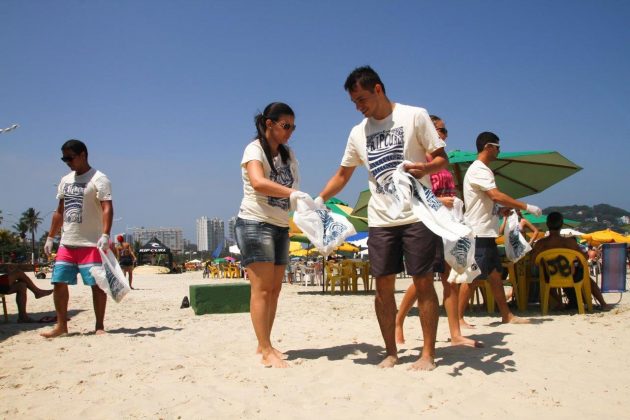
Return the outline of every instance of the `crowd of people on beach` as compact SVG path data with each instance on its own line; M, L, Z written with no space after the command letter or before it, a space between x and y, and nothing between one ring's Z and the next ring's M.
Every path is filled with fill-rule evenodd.
M403 324L411 307L417 302L423 339L421 353L410 369L427 371L434 369L439 303L434 284L434 274L439 272L452 345L476 348L484 344L463 335L462 330L473 327L464 320L464 312L475 287L488 281L503 323L526 324L531 321L513 314L507 301L502 280L503 268L496 241L500 234L499 217L512 209L538 215L542 213L539 207L515 199L498 189L490 165L497 158L502 144L499 136L487 130L476 137L477 158L467 171L463 182L462 201L458 196L452 174L447 170L448 158L445 149L448 132L445 121L421 108L391 101L379 76L370 66L355 68L346 79L344 87L352 103L365 118L351 129L339 167L325 184L314 202L319 206L346 186L358 165L366 166L371 197L368 207L369 240L368 247L372 275L375 280L375 313L385 345L385 356L378 366L389 369L399 362L397 344L405 343ZM235 226L236 238L251 287L250 315L262 363L266 366L281 368L289 366L285 354L273 345L271 337L283 280L289 259L289 216L291 196L300 193L297 157L287 144L296 128L294 110L283 102L272 102L255 117L256 136L245 148L240 164L244 192ZM107 296L97 285L89 269L102 263L100 252L114 250L131 286L136 257L131 246L119 236L113 249L110 238L113 216L111 184L106 175L89 165L87 145L73 138L62 145L62 161L72 170L59 182L56 197L58 201L44 249L49 256L53 251L54 237L62 233L52 276L53 290L42 290L20 275L12 276L9 288L19 294L20 320L27 320L24 297L28 288L39 298L53 293L56 315L56 326L40 335L47 338L54 338L68 333L67 313L69 302L68 285L76 285L78 273L92 290L96 335L105 333L104 321ZM442 207L465 207L464 220L474 234L474 260L479 273L473 283L448 282L451 268L445 261L443 241L414 212L411 203L405 203L396 218L388 211L397 187L393 181L393 172L401 169L430 188ZM557 234L562 223L554 213L549 218L550 237L534 244L534 254L550 247L574 247ZM406 292L398 309L394 296L396 276L405 270L413 281ZM523 223L521 228L537 232L536 227ZM602 294L594 293L599 301Z

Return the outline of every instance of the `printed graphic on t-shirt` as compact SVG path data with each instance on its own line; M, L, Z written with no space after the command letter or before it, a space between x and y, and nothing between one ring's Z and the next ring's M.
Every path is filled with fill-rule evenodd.
M270 180L284 186L289 187L293 186L294 179L290 169L290 165L285 165L278 168L276 172L272 172L270 175ZM278 207L284 210L288 210L290 206L290 202L289 198L268 197L268 204L274 207Z
M82 223L82 216L84 192L87 184L85 183L64 184L64 222L73 223Z
M392 183L392 173L396 168L404 159L404 131L403 127L399 127L368 135L366 138L366 144L368 164L370 172L377 182L377 193L392 193L394 189Z

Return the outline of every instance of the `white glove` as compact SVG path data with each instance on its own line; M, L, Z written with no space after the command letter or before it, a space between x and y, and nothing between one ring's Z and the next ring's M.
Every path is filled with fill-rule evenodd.
M44 251L46 255L50 255L52 254L53 246L53 238L51 237L47 237L44 247Z
M534 215L537 216L541 216L542 214L542 209L534 205L528 204L526 209L529 213Z
M322 197L318 196L314 201L317 208L324 209L326 208L325 203Z
M103 233L97 242L96 246L105 252L109 247L110 243L110 239L109 235Z

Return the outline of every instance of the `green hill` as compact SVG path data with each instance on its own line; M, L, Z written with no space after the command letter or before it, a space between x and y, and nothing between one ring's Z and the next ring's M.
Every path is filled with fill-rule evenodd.
M626 210L605 204L600 204L593 206L580 205L562 206L555 206L547 207L542 211L546 214L555 211L562 213L565 218L580 221L579 230L586 232L590 232L609 228L618 232L625 233L630 233L630 226L629 222L630 216L630 212Z

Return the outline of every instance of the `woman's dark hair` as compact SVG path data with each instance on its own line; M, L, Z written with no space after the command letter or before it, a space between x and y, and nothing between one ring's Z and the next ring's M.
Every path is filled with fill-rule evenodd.
M295 117L295 115L291 107L284 103L280 102L273 102L266 106L263 112L256 115L255 118L255 124L257 132L257 136L273 173L277 172L274 164L273 163L273 159L266 134L266 120L269 119L275 122L277 122L281 116L286 115ZM290 159L289 150L283 145L279 145L278 151L284 164Z
M62 151L66 150L70 150L72 151L77 155L78 155L83 152L85 152L87 158L88 154L88 151L86 146L82 141L74 139L70 139L63 144L61 148Z

